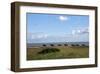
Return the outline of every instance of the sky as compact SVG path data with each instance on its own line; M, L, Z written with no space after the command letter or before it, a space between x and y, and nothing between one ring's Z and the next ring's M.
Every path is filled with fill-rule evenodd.
M77 15L61 14L51 14L35 13L28 13L26 14L27 20L27 43L42 43L57 42L88 42L89 40L89 33L88 29L89 25L89 16L87 15Z

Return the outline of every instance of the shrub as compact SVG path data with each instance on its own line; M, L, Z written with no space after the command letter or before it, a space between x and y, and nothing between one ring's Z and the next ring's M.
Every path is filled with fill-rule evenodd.
M58 44L58 46L63 46L60 44Z
M50 44L50 46L54 46L54 44Z
M82 44L82 46L87 46L84 44Z
M60 50L56 48L46 48L41 51L37 53L39 54L43 54L55 52L59 52Z
M64 44L64 46L68 46L68 44Z
M73 43L71 46L75 46Z
M78 44L76 44L76 46L81 46Z
M47 45L43 44L44 47Z

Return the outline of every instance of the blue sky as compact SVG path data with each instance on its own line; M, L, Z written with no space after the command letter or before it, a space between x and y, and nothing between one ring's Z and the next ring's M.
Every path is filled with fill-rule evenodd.
M89 16L87 15L75 15L59 14L41 14L37 13L39 14L33 13L27 13L27 42L30 43L41 43L56 42L88 42L89 38L88 40L89 36L88 30L89 24Z

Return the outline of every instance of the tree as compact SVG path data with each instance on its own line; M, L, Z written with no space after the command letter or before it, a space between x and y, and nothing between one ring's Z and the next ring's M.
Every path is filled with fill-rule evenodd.
M75 46L73 43L71 46Z
M68 46L68 44L64 44L64 46Z
M50 44L50 46L54 46L54 44Z
M82 44L82 46L87 46L84 44Z
M44 47L47 45L43 44Z
M79 46L79 44L76 44L76 46Z
M58 44L58 46L63 46L60 44Z

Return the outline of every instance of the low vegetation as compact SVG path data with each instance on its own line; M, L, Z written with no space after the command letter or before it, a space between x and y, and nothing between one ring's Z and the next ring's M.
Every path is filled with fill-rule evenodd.
M57 52L61 51L57 48L45 48L41 51L37 53L40 54L45 54Z
M50 46L52 47L42 46L44 47L39 47L27 48L27 60L37 60L52 59L61 59L68 58L66 59L75 58L88 58L89 56L89 47L85 46Z

